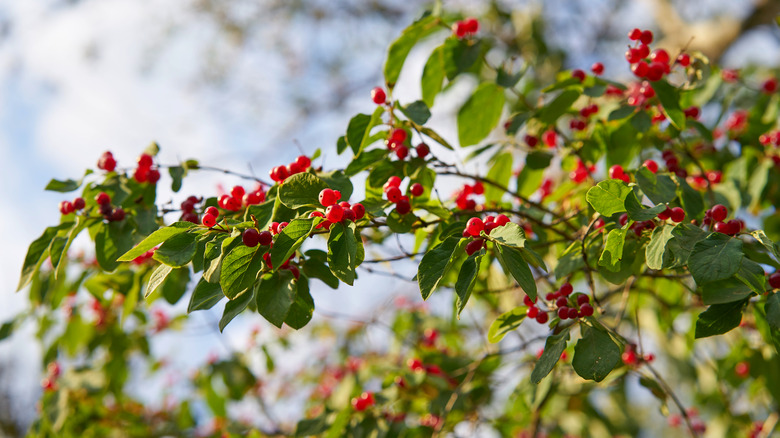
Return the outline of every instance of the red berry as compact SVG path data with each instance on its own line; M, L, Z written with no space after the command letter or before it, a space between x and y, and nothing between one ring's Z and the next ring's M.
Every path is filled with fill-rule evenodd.
M577 79L581 82L585 80L586 75L584 71L580 69L576 69L571 72L572 77Z
M653 39L653 34L650 30L646 30L641 33L641 35L639 39L643 44L647 45L652 43Z
M225 202L225 206L224 208L231 211L237 211L241 209L241 201L238 199L231 197L229 197Z
M645 61L640 61L638 62L632 66L632 72L638 77L643 78L647 76L650 67L649 66Z
M399 160L403 160L408 156L408 152L409 152L407 147L403 145L398 145L394 150L394 151L396 155Z
M525 295L523 301L524 299L524 304L527 306L533 306L536 301L536 299L532 300L529 295Z
M609 168L609 177L612 179L621 179L621 178L624 174L624 170L622 166L618 164L615 164Z
M581 305L589 303L590 297L587 295L582 294L577 296L577 301L578 305L583 306Z
M569 308L568 311L568 318L571 319L576 319L578 316L578 310L574 308Z
M667 208L662 212L657 215L658 219L664 221L670 218L671 216L671 210L667 205Z
M627 350L622 353L621 357L623 361L626 365L633 365L637 363L637 357L636 353L632 350Z
M467 254L469 256L477 252L482 249L484 243L484 239L476 239L467 244L465 250Z
M396 210L399 214L403 215L408 214L411 210L411 206L409 201L407 197L402 197L401 199L396 202Z
M594 74L598 76L602 74L603 74L604 69L604 65L600 62L596 62L591 66L591 70Z
M236 185L238 186L235 186L231 189L230 194L231 196L238 199L242 199L245 194L245 189L241 186Z
M695 106L692 106L684 110L684 113L687 118L697 119L700 115L700 111L699 107Z
M748 362L742 361L738 363L737 363L735 367L735 373L738 377L743 378L747 377L749 375L750 367Z
M66 215L70 214L74 211L74 207L72 203L69 201L61 201L59 205L59 211L60 211L62 215Z
M659 62L664 64L668 64L670 60L670 59L669 55L667 51L663 49L657 49L652 53L651 57L650 57L652 61Z
M159 170L155 169L150 169L147 175L147 181L151 184L155 184L160 180L161 176Z
M391 143L395 143L399 144L404 142L407 137L407 132L403 129L399 128L395 128L390 131L389 140Z
M648 159L642 164L650 171L655 174L658 170L658 164L653 160Z
M371 98L374 103L378 105L384 104L386 101L386 94L384 90L380 87L376 87L371 90Z
M353 221L353 223L356 219L356 215L350 208L346 208L342 207L344 212L343 216L342 221Z
M205 214L202 219L202 224L205 226L210 228L216 225L216 217L213 215L209 214Z
M242 239L243 243L248 247L254 247L258 245L260 239L258 230L254 228L249 228L243 232Z
M663 78L667 64L656 62L652 62L649 66L647 71L646 76L648 80L654 82L659 80Z
M398 203L401 199L403 195L400 189L396 186L390 186L386 189L385 193L387 197L388 200L393 203Z
M690 56L687 54L683 53L678 56L677 61L681 66L686 67L690 65Z
M640 39L642 35L642 31L637 28L633 28L628 34L628 38L635 41Z
M731 227L728 223L724 222L719 222L714 224L713 230L716 232L724 234L732 234L731 229Z
M125 217L126 216L125 211L120 207L118 207L113 210L109 219L109 221L115 222L122 221Z
M625 57L627 61L631 64L635 64L642 60L642 58L641 54L639 50L635 48L629 48L625 53Z
M571 284L567 282L562 285L560 289L560 293L565 296L569 295L573 292L573 288Z
M557 143L557 134L555 130L553 129L549 129L543 133L542 138L543 142L549 147L555 147Z
M456 36L458 38L463 38L468 32L467 26L466 26L465 22L461 21L459 21L452 25L453 32Z
M424 192L424 187L419 183L414 183L410 188L411 195L417 197L421 196Z
M148 169L152 166L153 162L153 157L148 154L144 153L139 156L137 160L138 166L138 168Z
M547 322L549 318L549 315L545 312L539 312L535 319L539 324L543 324Z
M407 360L407 365L411 371L417 372L418 371L423 371L424 367L421 360L417 358L411 358Z
M556 301L556 303L555 303L557 307L567 307L568 305L568 299L565 297L559 297Z
M778 86L778 82L776 78L768 78L762 85L762 91L767 94L771 94L777 91Z
M104 192L100 192L95 198L96 202L100 205L105 205L110 204L111 200L110 196L106 193Z
M479 218L474 217L468 220L466 228L470 235L475 236L479 236L481 232L485 229L485 225L483 221Z
M539 309L538 308L534 306L530 306L527 311L527 314L526 314L528 318L535 318L537 317L539 313Z
M217 208L213 206L208 206L210 207L207 207L204 213L205 214L213 216L216 218L219 217L219 212Z
M564 306L565 307L560 307L557 312L558 316L561 320L564 320L568 319L569 312L569 308Z
M628 215L625 213L623 213L619 218L619 222L621 226L625 226L627 224L628 220Z
M354 203L350 208L355 215L355 220L359 220L365 217L365 208L362 204L358 203Z
M770 275L769 274L768 281L769 285L774 289L780 289L780 272L776 272Z
M300 279L300 271L297 266L291 265L287 268L290 271L295 279L298 280Z
M81 197L76 197L72 202L73 208L76 210L80 210L84 208L86 204L85 205L85 200Z
M673 222L678 223L682 222L684 220L685 216L685 211L680 207L676 207L671 210L671 213L670 217Z
M335 191L329 188L327 188L322 190L319 194L319 200L320 204L324 207L328 207L335 204L338 200Z
M303 169L304 171L310 167L311 167L311 160L308 156L304 155L301 155L296 158L295 162L299 168Z
M504 226L510 222L510 221L509 217L504 214L500 214L495 218L495 223L499 226Z
M478 32L479 28L479 23L477 19L472 17L470 17L463 21L464 25L467 33L474 34Z
M141 183L147 182L150 169L148 168L140 167L140 166L134 170L133 178L138 182Z
M534 148L538 143L538 138L534 136L530 135L525 135L524 138L525 143L531 148Z
M271 232L267 231L263 231L258 233L258 243L261 245L266 246L271 244L273 240L273 236Z
M580 310L579 315L581 317L593 316L594 311L593 307L589 304L585 303L580 306Z
M243 204L248 206L249 205L256 205L262 203L265 199L265 194L261 191L252 192L246 193L243 197Z
M395 176L391 176L387 181L385 184L385 187L399 187L402 181L401 177Z
M327 207L325 214L327 219L331 222L336 223L341 221L343 217L344 213L344 209L340 206L335 204Z
M714 221L718 222L722 222L728 216L728 211L726 207L720 204L717 204L711 208L711 216Z
M484 187L482 183L483 182L478 181L473 184L472 189L473 193L477 195L482 195L484 192Z
M428 146L424 143L421 143L417 145L415 149L418 157L423 158L428 155L430 151Z

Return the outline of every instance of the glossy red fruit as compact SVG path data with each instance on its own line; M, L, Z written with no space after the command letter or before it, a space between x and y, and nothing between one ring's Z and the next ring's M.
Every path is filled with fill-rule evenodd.
M652 43L653 39L653 35L652 31L648 30L646 30L641 33L641 35L639 39L643 44L648 45Z
M391 176L387 181L385 184L385 188L390 187L399 187L402 181L401 177L395 176Z
M389 140L391 143L395 143L399 144L404 142L407 138L407 132L403 129L395 128L390 131Z
M770 275L769 274L768 281L769 285L774 289L780 289L780 273L776 272Z
M84 208L86 204L84 199L81 197L76 197L72 202L73 208L76 210L80 210Z
M625 213L619 217L619 223L621 226L625 226L627 224L628 220L628 215Z
M147 175L147 181L151 184L155 184L160 180L161 176L159 170L155 169L150 169Z
M690 65L690 55L683 53L678 56L677 61L681 66L686 67Z
M202 219L202 224L205 226L210 228L216 225L216 217L213 215L209 214L205 214Z
M347 201L343 201L338 203L341 207L345 209L349 209L351 206L351 204Z
M304 155L301 155L297 157L295 161L298 166L304 170L308 169L311 165L311 160L308 156Z
M673 222L678 223L682 222L684 220L685 216L685 211L680 207L674 207L676 208L672 208L670 217Z
M322 190L319 194L319 201L322 206L327 207L335 204L338 200L335 191L329 188L327 188Z
M640 39L642 35L642 31L637 28L633 28L628 34L628 38L635 41Z
M472 185L472 192L477 195L480 195L484 194L484 185L479 180Z
M579 316L583 317L592 316L594 312L594 311L593 307L589 304L585 303L580 306L580 309Z
M210 207L207 207L204 213L205 214L213 216L216 218L219 217L219 212L217 208L213 206L208 206Z
M537 300L536 299L532 300L529 295L524 295L524 300L523 298L524 303L524 305L529 306L530 306L534 305Z
M257 191L253 192L249 192L244 195L242 200L244 205L256 205L262 203L265 199L265 194L261 191Z
M139 156L137 160L138 168L141 168L148 169L152 166L153 162L153 159L151 155L144 153Z
M737 363L735 367L735 373L738 377L743 378L749 377L748 376L750 371L750 367L748 362L742 361L738 363Z
M402 199L403 195L400 189L396 186L389 186L385 192L386 196L389 201L393 203L397 203Z
M578 305L582 306L584 304L589 303L589 296L583 294L577 296L577 301Z
M231 197L229 197L225 202L225 206L224 208L231 211L237 211L241 209L241 201L238 199Z
M530 135L525 135L524 137L524 141L530 148L534 148L538 143L539 139L537 137Z
M474 34L478 32L479 28L479 23L477 19L472 17L469 17L463 21L463 23L465 27L467 33Z
M61 201L59 205L59 211L60 211L62 215L66 215L71 214L74 210L73 204L69 201Z
M409 150L406 146L402 145L398 145L394 150L394 151L396 155L399 160L404 160L408 155Z
M571 72L572 77L577 79L581 82L585 80L586 76L585 72L580 69L576 69Z
M248 247L254 247L258 245L260 239L258 230L253 228L249 228L243 232L242 239L243 243Z
M396 203L396 210L399 214L403 215L408 214L411 210L411 206L409 200L405 197L401 197Z
M118 207L113 210L109 219L109 221L116 222L123 221L126 215L125 211L120 207Z
M567 282L562 285L560 289L560 293L564 296L568 296L569 295L573 292L573 288L571 284Z
M578 316L578 310L574 308L569 308L568 311L568 315L567 315L569 319L576 319Z
M344 210L341 206L333 204L327 207L326 212L325 210L325 215L328 221L335 223L340 222L342 219L344 214Z
M530 318L537 318L535 317L539 314L539 310L538 308L534 306L530 306L527 310L527 317Z
M595 75L600 76L604 71L604 65L600 62L596 62L591 66L591 70Z
M643 163L643 167L644 166L653 173L655 174L658 170L658 164L653 160L648 159Z
M555 303L557 307L567 307L568 305L568 299L565 297L558 297Z
M767 94L771 94L777 91L778 87L778 82L776 78L768 78L762 85L762 91Z
M671 216L671 211L672 211L667 205L667 208L662 212L657 215L657 218L664 221L670 218Z
M714 224L713 230L716 232L729 235L732 234L731 230L732 228L728 223L724 222L719 222Z
M424 187L419 183L413 183L410 188L410 192L413 196L418 197L424 194Z
M353 221L353 223L356 219L356 216L354 212L349 208L344 208L343 211L343 216L342 221Z
M648 73L649 69L649 64L644 61L640 61L638 62L631 67L632 71L637 77L642 78L646 77Z
M713 220L717 222L721 222L727 218L728 212L727 208L723 205L717 204L711 208L711 216Z
M371 98L374 103L378 105L384 104L386 101L386 94L384 90L380 87L376 87L371 90Z
M485 225L483 221L479 218L474 217L468 220L466 227L467 232L468 231L471 236L479 236L481 232L485 229Z
M557 312L558 317L562 320L565 320L569 318L569 308L564 306L565 307L560 307Z
M271 244L273 240L273 236L271 232L267 231L262 231L258 233L258 244L265 246L269 245Z
M110 204L111 200L110 196L106 193L105 192L101 192L97 195L96 195L95 199L98 204L99 205L103 205Z
M417 145L415 149L418 157L423 158L427 156L429 154L430 150L427 144L423 143L421 143Z
M350 208L353 212L355 215L355 220L359 220L365 217L365 208L362 204L358 203L354 203Z
M627 350L622 353L621 357L623 362L627 365L635 365L637 362L637 357L636 353L632 350Z
M652 54L650 58L653 61L665 64L669 63L670 59L669 55L667 51L663 49L656 49Z
M549 317L549 315L545 312L541 312L536 316L535 320L536 318L537 323L542 324L546 323L548 321Z
M477 252L482 249L484 243L484 239L476 239L467 244L465 250L467 254L469 256Z
M555 147L557 143L557 134L555 130L551 129L546 131L542 134L542 139L545 144L549 147Z
M504 214L500 214L495 218L495 223L499 226L504 226L510 222L510 218Z
M618 164L615 164L609 168L609 177L612 179L620 179L624 174L624 170L622 166Z

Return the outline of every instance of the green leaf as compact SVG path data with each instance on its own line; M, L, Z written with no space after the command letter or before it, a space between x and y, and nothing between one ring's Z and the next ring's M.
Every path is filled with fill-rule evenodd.
M412 48L422 39L440 29L438 18L429 15L422 18L405 29L399 37L390 45L384 68L384 75L387 86L392 89L397 81L403 66L405 60Z
M646 262L649 268L656 270L659 270L663 268L664 256L667 244L673 237L673 233L674 227L669 225L663 225L665 226L654 228L651 238L646 248Z
M513 157L511 153L504 153L498 155L493 159L493 163L487 174L487 179L495 182L504 187L508 187L512 174ZM504 190L491 184L486 184L484 192L485 200L487 205L498 204L501 200L504 194Z
M459 74L472 70L482 54L485 46L479 41L460 39L451 37L444 41L443 47L442 57L444 65L444 69L447 79L451 81Z
M372 128L378 124L381 120L381 116L385 110L379 105L371 116L364 114L359 114L353 117L349 122L345 139L348 145L352 148L354 155L359 155L363 149L367 146L368 141Z
M307 219L296 219L290 222L276 238L270 252L271 256L271 263L275 271L280 268L289 257L293 255L304 242L311 232L315 225L315 218Z
M776 330L780 330L780 293L771 293L768 297L765 305L766 319L770 326Z
M628 229L620 228L622 229L613 229L608 234L604 249L599 260L598 264L613 272L617 272L620 271L621 265L620 261L623 259L623 249Z
M179 192L182 186L182 181L186 171L183 166L173 166L169 168L169 174L172 179L172 183L171 187L173 192Z
M510 273L515 279L524 291L532 300L536 299L537 291L537 287L532 273L520 250L512 247L501 245L497 245L499 261L505 266Z
M488 332L488 340L492 343L496 343L503 339L506 334L520 326L527 314L527 306L519 306L511 310L500 315L491 325Z
M742 241L737 238L730 237L720 233L712 233L703 240L695 244L688 260L688 267L697 284L701 284L714 281L723 280L733 275L739 270L742 259L744 255L742 251Z
M145 299L149 296L164 282L167 277L172 271L173 267L163 264L161 264L153 271L150 277L149 281L144 297Z
M693 188L682 178L676 178L678 186L677 194L680 198L682 206L686 212L686 216L690 218L697 218L704 210L704 202L701 193Z
M549 336L545 343L544 351L534 367L531 376L531 380L534 384L538 384L545 377L550 373L560 358L561 354L565 350L567 342L569 339L569 330L565 329L558 334Z
M664 80L661 80L650 83L662 105L664 113L674 127L682 131L685 127L685 115L680 106L679 102L680 100L678 90L674 87Z
M308 282L306 277L301 277L297 282L297 288L295 296L295 300L290 308L286 317L284 323L296 330L303 328L312 319L314 310L314 301L310 294Z
M599 213L605 216L612 216L613 214L626 211L625 206L625 199L632 190L622 181L614 179L610 179L601 182L587 191L586 198L589 204Z
M614 342L609 334L602 330L585 325L581 325L582 337L577 343L574 350L574 356L572 362L572 366L579 376L585 379L600 382L613 370L620 360L621 356L621 352L619 346Z
M387 222L388 228L392 231L396 233L401 234L409 233L412 229L413 224L417 221L417 217L413 214L409 213L402 215L394 209L387 217Z
M641 221L652 220L660 213L664 211L668 207L664 204L660 204L650 208L645 208L639 201L633 192L627 196L624 204L629 218L635 221Z
M131 261L145 253L157 245L178 234L185 233L191 228L197 225L189 222L176 222L167 227L161 228L155 231L133 248L121 256L118 261L126 262Z
M341 224L332 224L328 241L328 262L331 272L339 279L351 286L356 278L357 256L357 243L355 233L356 228L354 222L347 225Z
M185 267L185 268L174 269L167 277L165 282L161 286L161 293L163 297L169 304L174 305L178 302L187 290L190 279L190 269Z
M461 266L455 286L457 297L456 302L458 319L460 315L469 299L477 277L478 269L481 260L480 251L468 257Z
M742 311L748 300L743 300L736 302L712 305L698 316L695 329L695 338L697 339L725 333L740 325L742 317Z
M624 105L612 111L608 116L608 121L622 120L632 115L636 111L636 107L629 105Z
M700 228L689 224L680 224L672 230L673 238L666 245L674 259L674 263L670 266L682 266L687 264L691 253L696 243L706 238L707 233Z
M510 222L501 227L498 227L492 230L489 236L490 239L502 245L518 248L522 248L525 246L526 238L525 233L522 227L515 223Z
M455 150L443 137L441 137L438 133L431 129L427 127L421 127L420 132L435 141L440 145L450 150Z
M253 298L253 293L244 293L232 300L227 301L221 318L219 322L219 329L221 333L227 325L246 308Z
M82 181L78 179L78 181L70 179L62 181L57 179L53 179L46 185L45 190L47 191L51 191L64 193L69 192L76 190L80 187Z
M197 246L198 234L192 233L181 233L173 236L166 240L154 253L153 258L160 262L173 267L182 267L191 261L197 250Z
M264 230L271 224L274 208L275 200L268 200L260 204L254 205L250 205L247 209L244 219L246 221L251 220L251 216L255 216L259 230Z
M723 280L705 283L700 285L702 302L707 305L728 303L742 300L753 294L749 286L734 276Z
M219 284L220 283L210 283L204 279L201 278L193 291L188 307L187 314L197 310L206 310L211 308L225 297Z
M1 341L7 338L13 334L16 325L16 321L12 320L4 323L0 326L0 341Z
M18 291L25 287L31 280L33 275L38 269L48 252L48 249L52 241L60 230L69 228L73 225L72 221L67 223L63 223L57 226L47 227L41 235L30 244L23 263L20 280L16 290Z
M252 287L262 266L263 262L262 257L264 253L260 246L252 248L244 245L238 245L227 254L222 262L220 274L220 281L223 292L228 299L233 300Z
M303 267L303 272L307 277L319 279L332 289L337 289L339 286L339 280L335 277L326 264L327 258L327 252L321 250L314 249L306 251L305 255L306 257Z
M435 48L425 64L421 80L422 99L428 107L432 107L438 94L442 89L445 74L443 52L443 46Z
M431 116L430 110L424 101L419 100L410 104L405 107L401 107L401 111L407 118L413 122L418 125L422 125L426 123Z
M132 236L132 227L127 220L118 222L101 223L95 236L96 259L102 269L109 272L115 270L120 264L118 257L132 248L133 243Z
M544 174L552 159L552 155L542 152L533 152L526 155L525 165L517 176L517 191L523 196L527 197L533 194L539 187L543 178Z
M452 263L454 254L459 245L460 237L452 237L446 239L426 253L419 264L417 277L419 286L423 299L427 299L437 286Z
M457 121L459 142L461 147L477 144L487 136L495 127L498 123L502 112L505 100L504 89L492 83L481 83L458 112Z
M344 171L347 176L353 176L366 169L373 166L378 162L384 159L388 154L388 150L385 148L379 148L381 149L364 150L349 163Z
M767 287L767 282L764 270L759 264L743 256L739 269L734 276L748 286L751 290L760 295L766 291Z
M322 180L316 176L307 172L296 174L286 179L279 189L278 196L282 204L291 209L296 209L302 207L309 206L320 207L319 198L319 193L324 189L328 188L328 185Z
M258 312L267 320L279 328L281 328L296 297L296 288L294 278L290 270L283 270L263 275L256 289L256 302Z
M763 230L756 230L750 234L757 240L768 250L770 254L774 256L776 260L780 261L780 251L778 251L778 247L766 234Z
M671 202L676 196L676 192L677 186L671 178L667 175L658 175L654 174L644 166L635 173L637 183L642 191L653 203L660 204Z
M538 117L541 122L548 125L553 125L559 117L571 109L572 104L579 98L581 92L571 89L567 89L561 93L554 99L540 110Z

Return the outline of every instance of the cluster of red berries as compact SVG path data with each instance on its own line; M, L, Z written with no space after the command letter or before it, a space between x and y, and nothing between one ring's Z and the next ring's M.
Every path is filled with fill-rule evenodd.
M114 208L111 203L111 199L109 195L104 192L100 192L95 198L100 210L101 215L109 222L115 222L122 221L125 217L125 211L120 207Z
M662 157L665 162L668 171L673 173L681 178L685 178L689 175L686 170L680 167L679 160L672 150L667 149L662 152Z
M643 106L647 100L652 98L655 96L655 92L649 82L645 81L631 83L626 91L627 99L627 103L631 106ZM623 92L616 88L615 95L620 94L622 96Z
M218 199L218 206L223 209L229 211L239 211L242 207L259 204L265 201L266 195L264 190L261 184L258 184L253 191L248 192L241 186L235 186L231 189L230 193L221 195Z
M774 131L765 133L759 136L759 141L761 145L765 147L772 146L776 147L780 146L780 130L776 130Z
M363 411L372 406L375 405L375 398L373 392L363 392L360 396L352 398L351 403L353 407L356 411Z
M489 215L483 220L477 217L471 218L467 223L466 227L462 233L463 237L474 237L475 239L467 244L465 250L469 256L482 249L486 240L480 236L482 231L489 235L494 229L505 225L510 222L510 218L503 214L500 214L496 217Z
M309 217L322 217L327 219L316 227L321 228L330 229L331 224L348 221L356 221L362 219L365 215L365 209L363 205L359 203L351 204L346 201L338 202L341 198L341 192L327 188L321 191L319 195L319 202L325 209L324 213L320 211L314 211L310 213Z
M112 172L115 170L117 163L111 151L106 151L100 157L97 164L98 168L104 170L108 172Z
M195 196L189 196L186 200L181 202L180 206L182 213L180 220L197 224L199 222L199 218L198 214L194 211L196 206L203 200Z
M388 136L385 142L388 149L393 152L399 160L405 160L409 155L409 146L407 146L409 138L407 131L401 128L395 128L389 131ZM423 143L419 143L415 148L416 155L420 158L424 158L429 154L430 150L427 144Z
M735 235L742 231L745 226L744 222L738 219L733 219L726 222L724 221L728 215L728 211L726 207L720 204L717 204L705 212L705 216L703 220L703 225L710 226L713 231L728 235Z
M67 215L84 208L86 204L84 199L80 197L76 197L73 201L64 201L60 202L59 206L59 210L62 215Z
M589 175L593 173L596 169L595 165L586 166L583 161L578 159L577 164L574 170L569 173L569 177L573 182L577 183L581 183L587 179Z
M573 288L570 283L564 283L558 291L546 294L545 299L554 303L557 308L557 315L561 320L592 316L594 312L593 308L590 304L590 296L583 294L577 294L574 301L570 301L570 296L573 292Z
M455 194L457 208L463 210L475 210L477 206L476 200L472 199L472 195L476 195L478 196L484 194L484 185L478 181L472 185L466 184Z
M304 155L300 155L292 162L286 166L282 165L272 168L269 174L270 178L275 182L280 183L290 176L307 171L311 166L311 159Z
M658 219L664 221L670 219L675 223L679 223L683 221L685 217L685 212L683 208L679 207L670 208L667 206L665 210L657 215Z
M608 174L610 179L617 179L621 180L627 184L630 182L630 178L628 174L626 174L622 166L617 163L609 168Z
M748 114L746 110L737 110L730 115L725 122L724 126L729 133L732 138L744 131L747 126Z
M61 373L61 369L59 364L55 361L48 364L47 369L47 375L42 379L41 384L45 391L51 391L56 390L56 381Z
M621 358L624 364L630 366L635 366L642 362L652 362L655 358L654 354L649 353L641 357L636 351L636 347L632 344L627 344L625 349L621 356Z
M473 35L477 33L479 29L479 23L477 19L472 17L469 17L464 20L455 22L452 27L453 32L456 37L460 39L470 35Z
M132 263L136 265L138 265L142 264L153 257L154 253L157 248L156 247L147 251L143 254L133 259Z
M396 205L396 211L402 215L408 214L411 210L410 198L409 195L417 197L424 194L424 187L419 183L411 184L408 189L408 195L404 195L400 188L402 180L399 176L391 176L382 187L387 200Z
M255 228L248 228L243 232L242 237L242 241L246 246L250 247L254 247L258 245L268 246L272 244L273 240L273 236L271 232L267 231L259 231ZM279 228L277 225L277 229Z
M649 45L653 40L653 33L648 30L642 30L635 28L629 34L629 39L636 42L634 47L630 47L625 54L626 59L631 65L632 72L638 77L647 79L652 82L660 80L671 71L670 60L669 54L663 49L657 49L651 53ZM676 60L682 64L686 62L690 64L690 57L683 57Z
M160 180L161 175L158 169L153 169L153 156L143 153L137 158L137 167L134 172L133 177L137 182L142 183L147 182L151 184L155 184Z

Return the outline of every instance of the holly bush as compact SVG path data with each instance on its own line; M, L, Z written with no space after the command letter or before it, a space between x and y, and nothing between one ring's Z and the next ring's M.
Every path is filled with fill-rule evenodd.
M385 84L370 91L375 110L351 117L334 150L348 159L345 168L327 169L318 163L321 151L269 169L270 181L226 169L214 169L193 159L167 165L157 161L158 145L151 144L132 167L121 167L109 151L80 180L52 180L45 189L79 196L60 203L60 219L29 246L18 288L28 290L31 309L0 328L3 338L26 320L36 320L43 351L44 391L30 436L440 436L619 436L653 435L768 436L777 424L780 401L780 272L780 212L780 166L777 81L770 70L722 70L698 53L653 47L654 33L635 29L627 35L629 80L607 80L600 62L587 69L560 70L558 55L535 42L536 29L508 15L479 20L434 9L413 23L390 45L383 71ZM131 391L134 373L159 374L167 367L150 348L152 338L223 301L220 331L241 313L257 313L278 329L271 340L250 336L250 346L210 360L189 378L189 391L155 406ZM434 312L424 304L403 299L342 331L312 318L316 311L310 288L354 286L365 272L406 278L403 270L381 271L411 261L417 265L414 282L424 300L438 294L453 304L449 310ZM201 172L216 170L253 180L252 187L235 186L225 194L195 193L178 204L158 200L157 189L169 179L173 193ZM402 102L394 97L400 76L409 53L437 40L424 65L418 101ZM188 299L187 313L172 318L148 305L158 299L173 304ZM304 406L295 424L275 418L271 405ZM94 257L68 251L80 235L94 244ZM298 367L274 360L279 351L299 351ZM236 407L248 404L257 408L258 418L241 418ZM400 239L414 248L396 256L385 256ZM478 316L469 322L459 319L466 308ZM435 106L446 95L456 108ZM317 342L327 344L327 352L315 354Z

